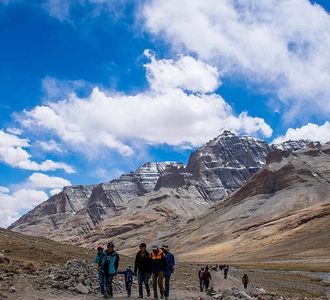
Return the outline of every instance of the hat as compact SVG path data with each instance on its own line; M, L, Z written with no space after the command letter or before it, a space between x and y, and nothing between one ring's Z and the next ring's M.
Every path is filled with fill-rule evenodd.
M169 251L169 249L167 245L162 245L161 249L168 251Z
M100 243L101 244L98 244L97 248L100 249L104 249L104 245Z
M111 247L115 247L114 246L113 242L109 242L107 245L107 248Z
M130 264L126 264L126 269L131 269L132 268Z
M157 244L153 244L152 246L152 250L157 250L158 248Z

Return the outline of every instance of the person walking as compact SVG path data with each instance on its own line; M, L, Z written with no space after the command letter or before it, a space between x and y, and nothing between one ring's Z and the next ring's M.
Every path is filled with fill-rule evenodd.
M104 296L104 298L112 298L113 296L113 291L112 282L115 275L116 277L118 268L119 260L120 259L118 253L114 251L114 246L113 242L109 242L107 245L107 250L103 252L103 255L99 263L100 270L103 270L105 275L106 283L106 288Z
M208 266L206 266L204 271L203 274L203 278L205 291L206 293L209 287L209 282L211 278L212 280L211 275L212 274L210 274Z
M161 249L158 248L157 244L153 244L152 246L151 259L152 282L154 295L154 300L158 300L158 292L157 285L158 285L160 292L160 299L163 299L164 295L164 288L163 283L164 277L164 273L166 266L166 261L164 253Z
M248 278L247 274L244 274L242 277L242 282L244 286L245 290L246 289L249 282L249 278Z
M224 269L224 279L228 279L227 278L229 267L226 265L225 265L223 271Z
M174 256L169 250L169 247L166 245L162 245L161 250L164 252L166 261L166 267L164 272L165 284L164 292L165 300L168 300L170 287L170 278L172 273L173 273L175 265L175 261Z
M150 297L149 275L151 275L151 269L150 254L146 249L146 245L145 243L141 243L139 248L140 248L136 255L134 267L134 274L138 276L138 282L139 294L138 298L143 298L143 285L144 283L145 287L147 293L147 297Z
M204 288L204 283L203 279L204 267L202 266L198 273L198 275L200 286L200 292L203 292Z
M103 269L102 271L98 266L98 279L99 281L101 294L104 295L105 289L104 290L105 282L105 277ZM103 255L104 248L103 244L99 243L97 247L97 252L96 256L94 260L94 263L99 264L100 261Z
M132 268L130 264L127 264L126 266L126 270L124 271L120 271L116 272L119 274L123 274L125 278L125 284L127 295L127 297L130 297L131 295L131 289L133 281L134 271L133 273Z

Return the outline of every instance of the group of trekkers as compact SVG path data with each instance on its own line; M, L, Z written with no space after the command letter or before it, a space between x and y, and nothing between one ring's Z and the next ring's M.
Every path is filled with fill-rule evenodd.
M208 291L211 277L211 273L209 271L209 267L208 264L205 268L202 266L198 273L198 275L200 286L200 292L204 292L203 291L207 292ZM224 279L227 279L229 269L229 265L220 265L214 267L210 266L211 269L217 271L219 266L219 271L223 271L224 277ZM241 279L245 289L247 288L247 284L249 283L249 279L247 275L248 274L244 274Z
M168 300L169 295L170 279L171 275L174 271L175 263L173 254L169 252L169 247L164 245L159 249L156 243L152 245L152 250L149 254L145 243L141 243L139 247L140 249L136 254L133 271L131 264L126 264L126 269L122 271L118 270L119 260L119 254L115 251L113 242L109 242L107 245L107 249L101 244L98 245L97 250L98 250L94 262L98 264L98 273L100 285L100 289L105 298L113 298L113 291L112 282L114 277L118 274L123 274L125 278L125 285L127 294L127 298L131 296L131 289L133 281L133 275L138 277L139 298L143 298L143 285L144 285L148 298L150 295L150 285L152 285L154 297L154 300L158 300L158 287L160 294L160 299ZM164 284L164 278L165 280L165 287Z

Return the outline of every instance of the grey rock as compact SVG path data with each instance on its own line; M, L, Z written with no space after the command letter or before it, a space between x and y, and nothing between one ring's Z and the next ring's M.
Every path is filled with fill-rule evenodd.
M75 292L82 294L87 294L89 293L89 289L85 286L82 284L78 284L74 289Z

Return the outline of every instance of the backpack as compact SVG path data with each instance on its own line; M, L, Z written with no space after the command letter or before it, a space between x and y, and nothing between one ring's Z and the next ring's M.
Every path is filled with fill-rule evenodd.
M204 271L200 271L199 277L202 279L203 279L203 275Z

